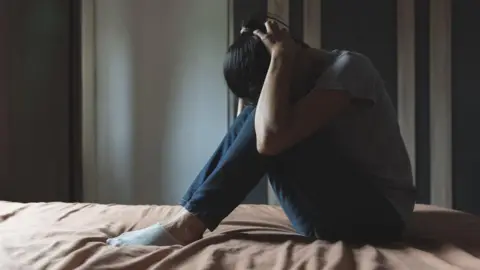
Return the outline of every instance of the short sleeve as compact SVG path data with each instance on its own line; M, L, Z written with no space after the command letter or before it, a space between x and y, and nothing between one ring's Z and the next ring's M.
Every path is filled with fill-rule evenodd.
M314 90L339 90L346 91L351 95L353 99L358 99L375 103L376 101L376 80L378 80L377 72L370 60L366 56L352 52L344 51L339 54L333 62L318 79Z

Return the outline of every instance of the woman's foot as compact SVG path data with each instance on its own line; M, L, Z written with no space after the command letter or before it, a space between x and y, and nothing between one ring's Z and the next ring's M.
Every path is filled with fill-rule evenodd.
M174 218L169 222L162 225L158 223L152 225L146 228L129 232L126 232L114 238L107 239L107 244L114 246L139 245L153 245L160 246L185 245L200 239L205 231L205 227L199 219L184 209Z
M182 245L182 243L174 237L161 225L161 224L157 223L155 224L143 229L127 232L124 233L117 237L113 238L107 239L107 244L114 246L137 245L154 245L161 246Z

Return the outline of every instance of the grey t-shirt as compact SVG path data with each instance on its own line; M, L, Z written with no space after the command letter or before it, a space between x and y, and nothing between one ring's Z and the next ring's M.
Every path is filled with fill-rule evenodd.
M379 73L367 57L358 53L346 51L335 50L327 53L333 58L332 63L322 74L316 83L314 91L331 90L347 91L356 102L353 111L338 118L332 124L335 143L352 162L362 168L369 174L380 180L376 183L400 214L404 220L408 219L413 210L415 198L411 165L404 141L400 132L396 112Z

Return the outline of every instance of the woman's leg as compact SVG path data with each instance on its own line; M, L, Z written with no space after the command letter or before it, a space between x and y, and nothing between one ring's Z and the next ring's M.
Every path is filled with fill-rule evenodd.
M259 154L256 147L256 139L254 127L254 118L255 110L251 107L247 107L242 114L246 111L248 115L244 116L241 127L229 133L232 137L227 144L222 143L221 149L228 149L220 154L216 153L214 157L199 175L181 201L183 208L200 220L212 232L224 218L241 203L248 194L258 183L266 173L268 164L268 158Z
M286 179L282 176L269 175L270 182L279 199L281 205L296 231L300 234L313 239L320 239L330 241L346 241L352 243L362 243L382 244L400 240L405 226L399 214L391 204L381 193L371 186L350 185L342 180L344 186L336 185L325 185L321 187L312 186L308 191L293 183L299 180ZM317 198L313 199L307 194L316 189L325 189L316 194ZM350 182L363 180L351 178Z
M352 165L347 163L345 158L337 155L339 152L335 145L330 143L332 134L318 134L276 158L275 162L276 166L270 166L268 174L270 182L277 196L282 207L298 233L311 238L333 241L343 240L354 243L386 243L398 240L401 236L404 228L404 224L400 216L381 190L374 183L377 179L366 175Z
M199 173L184 195L180 202L182 204L189 201L198 188L201 187L210 174L217 168L221 161L226 155L230 147L233 143L237 137L248 118L252 114L254 110L254 106L246 106L242 111L236 118L212 156L203 168Z
M239 115L213 155L196 178L184 196L181 201L182 211L170 221L163 225L155 224L150 227L140 230L126 233L108 240L108 244L117 245L141 244L146 245L168 245L178 243L188 243L198 239L202 236L206 228L214 230L223 219L237 206L241 203L246 196L258 183L266 172L267 158L260 155L256 148L256 140L254 128L254 108L249 106Z
M245 197L267 171L272 185L286 214L297 231L304 236L334 241L341 240L356 242L369 241L374 242L391 241L401 234L403 223L386 199L370 183L368 177L361 177L341 158L334 155L338 152L331 143L327 133L312 137L276 158L267 158L259 154L256 148L256 140L254 128L254 109L249 107L239 116L213 156L197 177L181 201L183 208L181 213L166 225L154 225L143 230L130 232L110 240L110 244L118 245L139 244L169 245L175 243L189 243L201 237L206 229L214 230L218 225Z

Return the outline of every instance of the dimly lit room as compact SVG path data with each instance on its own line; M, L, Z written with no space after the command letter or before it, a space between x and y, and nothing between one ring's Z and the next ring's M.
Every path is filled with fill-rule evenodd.
M480 68L480 0L65 0L0 0L0 269L111 270L156 269L388 269L397 270L480 269L480 162L480 125L474 123L480 115Z

